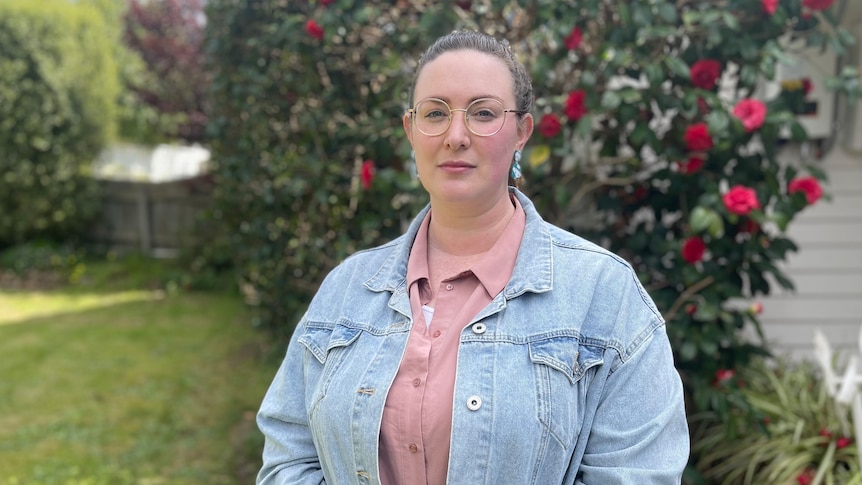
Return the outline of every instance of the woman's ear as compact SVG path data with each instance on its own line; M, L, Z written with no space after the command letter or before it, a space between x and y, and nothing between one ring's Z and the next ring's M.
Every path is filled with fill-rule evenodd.
M409 112L404 114L402 121L403 121L403 127L406 135L412 147L413 142L412 139L412 132L411 115Z
M531 136L534 129L534 120L531 113L525 113L519 121L518 126L518 141L517 145L518 149L522 150Z

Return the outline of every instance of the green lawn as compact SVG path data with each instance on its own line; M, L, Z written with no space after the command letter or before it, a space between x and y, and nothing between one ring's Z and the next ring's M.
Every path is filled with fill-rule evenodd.
M248 311L237 297L225 294L163 291L153 284L128 284L129 278L104 277L112 271L102 268L95 284L81 284L58 290L26 292L0 289L0 485L114 485L251 484L258 465L262 438L255 427L254 413L277 366L281 350L264 333L251 329Z

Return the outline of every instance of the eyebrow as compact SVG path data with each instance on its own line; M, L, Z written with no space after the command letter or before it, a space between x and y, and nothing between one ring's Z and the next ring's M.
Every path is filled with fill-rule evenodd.
M468 100L468 104L476 101L482 99L493 99L499 101L503 104L503 99L500 97L488 94L480 95L472 97ZM452 102L451 99L443 96L435 96L431 95L433 96L428 96L419 100L420 101L433 98L441 100L449 104Z

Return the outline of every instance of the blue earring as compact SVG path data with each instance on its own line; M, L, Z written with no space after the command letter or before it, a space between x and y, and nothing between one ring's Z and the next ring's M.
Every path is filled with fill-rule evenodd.
M513 163L510 172L510 177L515 180L521 178L522 174L522 170L519 162L522 158L522 154L521 150L515 150L513 157Z

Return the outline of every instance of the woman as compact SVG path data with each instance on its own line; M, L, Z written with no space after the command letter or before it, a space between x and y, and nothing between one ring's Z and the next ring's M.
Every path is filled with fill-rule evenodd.
M678 484L688 456L689 442L681 388L661 316L626 262L599 247L543 221L529 200L508 182L520 174L519 157L533 130L531 82L504 42L476 32L453 32L434 43L420 59L403 124L415 154L419 178L431 201L400 239L349 257L327 277L295 331L282 364L262 404L257 421L266 438L259 484L602 484Z

